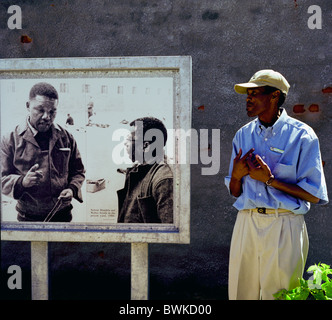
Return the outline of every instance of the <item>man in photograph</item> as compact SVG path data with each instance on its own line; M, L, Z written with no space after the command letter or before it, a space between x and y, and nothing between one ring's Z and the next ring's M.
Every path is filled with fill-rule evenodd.
M163 123L159 119L151 117L142 117L130 123L133 129L126 142L127 151L130 158L134 165L126 170L126 178L124 188L118 191L119 211L118 222L123 223L173 223L173 174L171 168L165 161L163 150L167 140L167 131ZM150 132L152 139L148 138Z
M61 222L70 222L72 218L71 211L73 207L71 203L73 197L82 203L81 187L85 178L82 160L75 140L71 134L54 122L56 116L58 104L58 93L53 86L44 82L36 84L31 88L28 101L26 105L28 116L25 122L19 125L11 132L1 139L1 171L2 193L17 200L16 209L18 213L17 220L22 221L44 221Z
M70 125L70 126L74 125L74 120L72 116L68 113L67 116L66 125Z
M229 299L274 300L273 294L283 288L290 290L297 286L304 270L308 251L308 238L304 216L309 211L311 203L324 204L328 203L328 197L318 138L311 127L287 115L286 110L281 107L288 93L290 86L286 79L279 73L272 70L261 70L254 74L248 83L235 84L235 92L247 95L246 110L248 117L256 118L238 130L234 138L229 173L225 180L226 185L235 199L234 207L239 211L236 220L231 241L229 271Z

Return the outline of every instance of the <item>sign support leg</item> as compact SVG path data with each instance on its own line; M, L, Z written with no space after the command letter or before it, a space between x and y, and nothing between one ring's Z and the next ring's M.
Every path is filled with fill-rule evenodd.
M148 258L148 243L132 243L131 246L131 300L148 300L149 277Z
M41 242L31 241L31 274L32 296L32 300L48 300L48 242Z

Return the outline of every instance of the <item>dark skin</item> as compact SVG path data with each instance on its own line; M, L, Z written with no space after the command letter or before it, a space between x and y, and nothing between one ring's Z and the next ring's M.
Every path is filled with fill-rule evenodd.
M233 169L230 184L230 191L233 196L238 197L242 194L242 178L248 174L252 179L266 183L272 176L271 170L258 154L253 156L254 148L251 148L247 153L242 156L242 149L240 149L233 162ZM266 127L272 126L276 122L279 117L280 113L278 102L280 94L279 90L273 92L269 94L265 94L265 87L260 87L247 90L247 115L250 117L258 117L262 124ZM288 194L294 197L313 203L318 203L319 199L295 184L286 183L275 178L271 184L272 187Z

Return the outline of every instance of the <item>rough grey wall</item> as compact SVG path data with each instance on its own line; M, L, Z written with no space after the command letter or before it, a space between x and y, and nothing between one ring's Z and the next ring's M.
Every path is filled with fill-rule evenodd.
M150 55L191 55L193 59L193 90L192 127L198 130L220 128L221 148L221 165L219 173L213 176L201 176L201 164L192 166L191 229L191 245L150 245L150 299L227 299L228 252L236 212L222 180L227 173L232 138L237 129L248 121L244 110L245 98L234 93L233 88L234 83L247 81L254 72L263 68L273 68L284 74L291 84L291 90L286 104L288 113L306 122L313 127L320 139L328 187L331 191L331 122L332 96L329 89L332 85L331 67L332 57L332 44L331 22L332 2L325 0L281 0L275 1L253 0L159 1L63 0L49 1L26 0L8 1L2 0L0 4L0 58L125 56ZM130 299L130 244L50 243L50 299ZM323 207L314 206L306 218L310 241L308 265L321 261L332 265L332 243L331 204ZM3 241L1 245L1 266L5 279L8 266L18 263L23 269L23 290L9 291L3 281L1 287L1 298L30 299L30 248L29 243ZM20 5L23 15L23 30L9 30L7 26L7 8L13 4ZM322 29L310 30L306 24L310 16L307 12L308 7L313 4L321 6L323 20ZM293 114L293 106L297 104L304 104L307 111L303 114ZM310 104L318 104L320 110L317 114L308 111ZM21 35L28 35L33 43L21 43Z

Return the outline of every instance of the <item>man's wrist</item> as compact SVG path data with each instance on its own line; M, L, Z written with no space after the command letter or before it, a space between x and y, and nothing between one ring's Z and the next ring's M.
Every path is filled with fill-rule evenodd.
M23 194L23 193L25 190L26 189L23 185L23 179L24 177L22 176L21 175L14 186L14 191L13 193L14 199L19 199Z
M264 183L268 186L271 186L273 182L275 179L274 175L271 174L271 175L267 181Z
M242 182L242 178L244 177L239 177L241 178L232 175L231 178L234 182L240 182L238 183Z
M69 189L72 191L74 199L75 198L77 198L78 193L78 189L75 185L71 184L68 186L68 190Z

